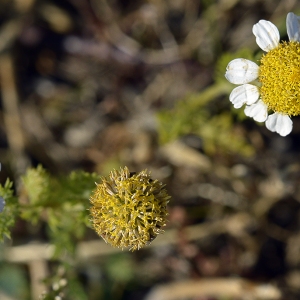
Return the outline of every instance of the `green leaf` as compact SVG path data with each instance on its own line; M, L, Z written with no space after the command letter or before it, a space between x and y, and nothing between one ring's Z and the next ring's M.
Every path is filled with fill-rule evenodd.
M15 224L15 220L19 212L19 206L17 200L18 199L14 196L14 192L12 188L13 187L13 183L8 179L7 179L3 187L0 183L0 196L4 199L6 203L4 208L2 212L0 214L0 241L3 241L4 237L10 238L10 228Z

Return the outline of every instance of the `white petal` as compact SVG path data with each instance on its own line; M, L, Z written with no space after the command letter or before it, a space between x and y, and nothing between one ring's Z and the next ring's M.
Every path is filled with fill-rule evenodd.
M263 50L267 52L277 47L279 43L280 37L279 32L277 28L274 24L269 21L263 20L261 20L253 26L253 33L256 37L256 41L259 47Z
M295 14L290 12L291 13L288 13L286 21L287 33L290 41L300 41L300 17L296 16Z
M229 97L229 99L232 103L234 107L235 108L239 108L243 106L244 104L251 105L257 101L259 97L259 91L258 87L255 86L250 84L245 84L234 88Z
M273 132L276 132L282 136L286 136L287 135L292 131L293 125L292 121L288 115L284 115L279 113L275 113L271 115L270 115L265 123L267 128L268 129Z
M255 121L260 122L264 122L267 118L268 117L267 108L266 104L261 100L259 100L259 101L249 106L246 106L244 111L246 116L252 117Z
M248 83L254 80L258 77L259 68L257 64L249 60L241 58L239 58L231 61L227 66L225 76L228 81L235 84L243 84Z

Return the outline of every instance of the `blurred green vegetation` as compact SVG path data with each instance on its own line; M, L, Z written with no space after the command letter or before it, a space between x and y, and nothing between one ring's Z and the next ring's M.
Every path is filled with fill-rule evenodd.
M217 153L227 153L236 154L246 157L254 156L255 150L247 140L243 131L237 130L235 124L236 115L240 120L245 118L242 110L237 110L232 113L228 97L234 86L227 81L224 76L224 72L228 63L235 58L241 57L252 60L254 59L253 53L248 49L242 49L235 53L226 53L221 56L216 64L214 75L215 82L208 87L197 93L186 96L184 99L179 99L171 109L165 109L158 113L158 118L159 126L158 130L161 143L164 144L188 134L196 134L203 140L203 150L209 155L213 155Z
M215 278L249 278L280 287L286 300L300 299L299 270L299 146L299 121L295 117L293 134L283 139L265 130L264 125L246 120L243 109L234 109L228 98L234 86L224 78L227 62L240 57L257 61L262 54L251 31L252 26L261 19L272 20L278 27L283 39L287 38L285 20L288 11L300 13L300 1L190 0L186 1L102 0L5 0L0 2L0 156L2 164L0 194L7 204L0 214L0 292L14 300L33 300L33 277L29 269L30 262L14 263L5 261L5 250L39 243L54 246L53 256L44 260L48 273L44 279L44 300L139 300L161 284ZM135 253L116 253L93 248L100 255L81 261L75 256L78 243L98 238L90 228L89 211L89 196L102 175L127 164L132 172L146 168L167 184L167 189L173 197L169 207L169 222L164 242ZM201 145L196 151L213 164L204 171L197 165L184 164L185 153L178 153L183 159L178 164L162 154L163 145L190 135L196 136ZM241 222L227 223L227 218L241 214ZM3 67L8 57L13 68L9 71Z
M38 168L30 168L22 178L23 186L23 194L26 198L26 203L21 206L21 218L33 224L41 221L46 223L50 240L55 246L55 252L54 257L58 258L66 251L73 254L76 243L75 241L83 237L87 226L91 226L89 220L89 196L95 186L95 182L99 181L100 177L95 173L89 173L81 171L73 172L67 176L53 177L44 169L39 164Z
M4 237L10 238L11 236L11 228L15 225L15 221L20 211L18 203L18 199L15 195L13 188L13 182L8 179L7 179L3 187L0 183L0 196L4 199L6 203L4 208L0 216L0 240L3 241Z

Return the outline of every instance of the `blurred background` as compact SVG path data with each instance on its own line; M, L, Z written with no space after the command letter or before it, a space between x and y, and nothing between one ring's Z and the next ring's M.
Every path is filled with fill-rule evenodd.
M300 3L295 0L218 0L0 0L0 137L1 185L9 176L18 194L23 192L20 177L29 168L40 164L53 176L66 176L75 169L105 175L112 169L127 165L131 171L150 170L153 177L165 183L172 198L169 204L169 221L164 234L155 239L149 247L132 253L115 249L106 244L89 228L82 238L74 239L74 256L67 272L61 264L65 256L53 258L53 244L47 233L47 220L43 217L34 225L19 219L11 231L12 239L5 242L0 249L0 300L37 299L46 289L45 299L183 300L252 299L300 299L300 207L299 118L293 118L294 129L290 135L283 138L243 115L243 109L234 110L227 96L234 87L224 79L226 65L232 59L242 57L257 61L262 54L252 33L252 26L261 19L271 20L279 29L282 39L287 40L285 20L288 12L300 13Z

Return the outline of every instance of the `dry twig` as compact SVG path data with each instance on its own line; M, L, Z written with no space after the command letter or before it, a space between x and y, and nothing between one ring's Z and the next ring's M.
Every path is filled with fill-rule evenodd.
M214 278L210 279L204 279L184 281L168 284L158 286L152 289L145 299L146 300L169 300L184 299L194 297L223 297L253 300L257 299L272 300L278 299L282 296L280 290L276 287L270 284L261 284L238 278Z

